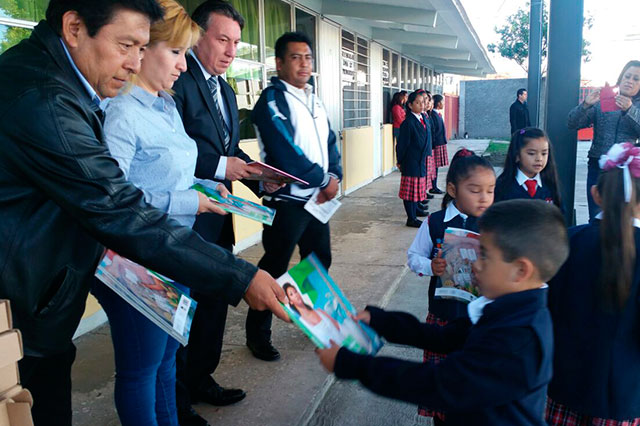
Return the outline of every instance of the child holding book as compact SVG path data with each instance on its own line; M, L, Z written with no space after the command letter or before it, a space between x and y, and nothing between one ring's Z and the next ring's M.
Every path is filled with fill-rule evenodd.
M627 143L614 145L599 160L601 171L597 185L591 189L594 200L602 210L590 224L570 229L570 256L557 275L550 281L549 304L554 326L554 376L549 386L546 417L549 425L590 425L625 426L640 425L640 387L637 382L640 375L640 307L638 303L640 292L640 159L640 148Z
M504 200L520 198L531 199L540 199L562 208L556 167L551 144L545 132L537 128L524 128L513 133L507 154L503 171L497 180L495 198L496 202Z
M553 342L551 318L546 305L547 289L544 283L555 274L568 255L567 235L562 214L556 207L540 201L510 200L490 207L479 220L482 257L473 265L483 296L468 304L468 317L456 320L443 327L422 323L410 314L368 307L356 317L366 323L391 342L446 352L450 355L438 365L433 365L385 357L376 357L356 354L335 345L328 349L316 350L324 367L341 379L358 379L364 386L381 395L446 411L446 425L545 425L543 414L547 387L552 375Z
M447 322L466 314L466 302L435 297L436 288L441 286L439 278L445 271L446 263L439 252L444 236L446 228L460 228L478 232L476 219L493 203L493 193L496 179L493 168L488 161L463 148L454 155L447 175L445 196L442 203L442 210L432 214L424 221L408 251L408 265L415 274L432 276L428 292L428 314L426 323L444 327ZM445 353L436 350L424 350L424 363L436 364L446 357ZM419 407L419 415L443 419L445 414L435 412L425 407Z

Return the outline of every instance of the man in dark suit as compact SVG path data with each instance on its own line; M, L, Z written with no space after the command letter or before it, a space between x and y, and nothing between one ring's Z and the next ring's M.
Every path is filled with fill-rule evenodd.
M182 118L187 133L196 141L198 148L196 177L221 181L231 190L231 182L243 179L254 173L260 173L259 169L249 165L251 158L239 148L239 122L236 98L233 89L222 77L234 59L244 23L242 16L228 3L218 0L207 0L193 12L192 18L206 31L187 59L188 70L182 74L174 86L176 106ZM194 292L193 296L199 302L192 325L188 347L179 349L177 364L178 375L177 394L180 424L203 425L207 423L191 409L190 402L202 401L217 406L228 405L242 400L246 394L240 389L226 389L218 385L212 377L220 359L227 312L227 305L220 299ZM232 252L234 237L231 216L202 215L197 218L194 228L205 240L215 243ZM279 354L268 341L257 345L254 354L262 359L273 360L279 358ZM257 195L261 189L267 192L276 191L280 186L269 184L259 185L257 181L242 181Z
M519 88L517 92L517 98L514 102L510 107L510 116L511 134L515 133L518 130L531 126L530 120L529 113L527 105L527 90L523 88Z

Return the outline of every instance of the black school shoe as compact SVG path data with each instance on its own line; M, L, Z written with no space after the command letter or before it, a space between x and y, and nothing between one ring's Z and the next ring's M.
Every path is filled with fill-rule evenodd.
M433 199L434 197L434 195L429 194L428 192L426 195L426 199L429 200Z
M422 221L415 219L416 220L407 219L406 224L407 227L420 228Z
M421 217L425 217L429 216L429 212L425 210L418 208L416 212L416 216Z
M443 191L436 187L435 187L430 190L429 191L430 194L440 195L444 194L444 191Z

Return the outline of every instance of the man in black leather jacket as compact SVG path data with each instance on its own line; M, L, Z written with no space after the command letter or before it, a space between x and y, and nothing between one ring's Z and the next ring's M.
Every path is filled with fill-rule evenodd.
M284 301L284 294L271 276L217 246L207 243L189 228L182 227L162 213L145 203L142 192L127 181L104 143L100 100L115 96L132 74L138 72L144 47L148 43L150 22L162 17L162 11L154 0L50 0L46 20L39 23L29 38L0 56L0 272L0 297L11 301L15 326L22 331L25 356L19 365L23 385L32 391L35 401L33 413L36 424L71 425L71 394L70 371L76 352L71 340L82 315L93 274L105 247L202 292L212 294L236 306L243 297L253 309L271 309L281 318L287 318L277 299Z

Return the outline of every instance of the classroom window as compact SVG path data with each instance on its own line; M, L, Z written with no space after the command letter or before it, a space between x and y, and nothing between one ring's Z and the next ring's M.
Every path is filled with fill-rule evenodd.
M345 128L351 127L366 126L370 125L370 102L369 71L369 42L365 39L347 31L342 30L342 78L343 100L343 120Z

